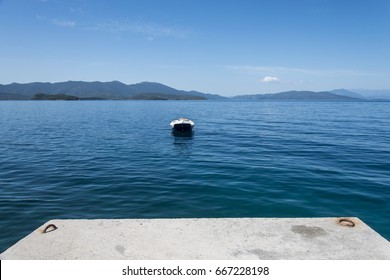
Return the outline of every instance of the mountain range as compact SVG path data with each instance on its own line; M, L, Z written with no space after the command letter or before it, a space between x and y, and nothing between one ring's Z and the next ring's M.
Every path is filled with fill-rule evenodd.
M0 100L105 100L109 99L118 100L232 100L255 101L371 101L367 92L363 93L341 89L317 92L311 91L290 91L277 93L263 94L255 94L241 95L229 98L214 94L191 91L178 90L160 83L152 82L144 82L127 85L118 81L106 82L97 82L67 81L69 82L47 83L37 82L24 84L16 83L5 85L0 85ZM390 101L390 90L384 90L374 96L381 101Z
M35 99L34 96L38 94L51 95L64 95L74 97L81 99L112 99L119 100L134 99L138 100L143 99L149 100L153 99L157 100L172 99L197 100L201 99L223 99L224 97L218 95L203 93L195 91L190 91L178 90L168 86L159 83L149 82L145 82L127 85L118 81L106 82L94 82L72 81L67 82L49 83L43 83L37 82L24 84L14 83L6 85L0 85L0 99L27 99Z

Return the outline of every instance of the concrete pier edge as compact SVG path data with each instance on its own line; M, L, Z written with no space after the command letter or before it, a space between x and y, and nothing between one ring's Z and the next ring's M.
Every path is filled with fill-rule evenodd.
M334 217L332 218L206 218L190 219L186 218L170 219L129 219L53 220L49 221L15 244L0 255L0 259L58 260L149 260L153 259L166 260L174 259L181 260L221 260L240 259L287 260L291 259L300 260L314 259L319 260L361 260L390 260L390 243L357 217Z

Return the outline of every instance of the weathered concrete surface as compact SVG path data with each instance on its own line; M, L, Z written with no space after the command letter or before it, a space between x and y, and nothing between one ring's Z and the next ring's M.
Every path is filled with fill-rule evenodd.
M347 218L354 222L355 226L340 225L339 218L231 218L227 219L129 219L107 220L53 220L39 228L0 255L1 259L89 259L165 259L221 259L333 259L390 259L390 243L357 218ZM45 227L50 224L54 224L58 229L46 233L42 233Z

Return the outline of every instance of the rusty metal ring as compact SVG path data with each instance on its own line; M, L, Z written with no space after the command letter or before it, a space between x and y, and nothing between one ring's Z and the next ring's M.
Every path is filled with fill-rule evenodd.
M43 231L43 233L46 233L51 232L57 229L57 226L53 224L48 224L50 225L47 225Z
M345 218L341 218L338 220L338 224L340 224L342 226L350 227L354 227L355 225L355 224L352 220Z

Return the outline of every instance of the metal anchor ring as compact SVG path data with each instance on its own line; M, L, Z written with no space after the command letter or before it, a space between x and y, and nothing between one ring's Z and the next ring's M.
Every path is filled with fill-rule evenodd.
M47 225L43 231L43 233L46 233L51 232L59 228L57 226L53 224L48 224L50 225Z

